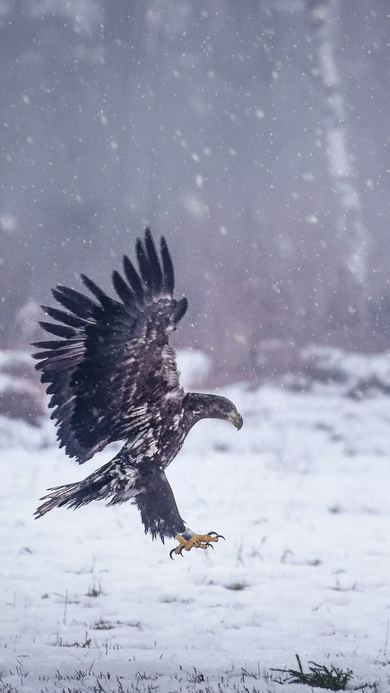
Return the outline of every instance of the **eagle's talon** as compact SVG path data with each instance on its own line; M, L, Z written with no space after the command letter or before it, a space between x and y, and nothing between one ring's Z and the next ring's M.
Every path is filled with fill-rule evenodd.
M177 534L175 538L180 543L175 548L170 551L170 556L173 560L175 554L179 554L183 557L183 551L189 551L193 548L199 548L204 550L210 547L214 550L213 543L218 542L219 538L225 538L215 532L210 532L204 535L194 534L187 539L182 534Z
M225 538L224 536L217 533L218 532L211 531L213 532L208 532L208 536L211 537L215 537L217 541L221 538L224 540L225 540Z

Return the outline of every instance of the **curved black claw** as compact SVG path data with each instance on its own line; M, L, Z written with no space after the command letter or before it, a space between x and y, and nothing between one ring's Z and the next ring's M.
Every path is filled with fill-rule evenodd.
M206 545L206 547L211 547L214 551L214 546L209 542L207 542Z
M181 546L178 552L177 549L179 547L176 547L170 551L170 555L169 553L171 559L174 560L174 556L173 554L179 555L183 557L183 551L185 547L183 546Z
M225 538L224 536L217 533L218 532L210 531L212 532L208 532L208 536L215 537L218 539L222 538L223 539L225 540Z

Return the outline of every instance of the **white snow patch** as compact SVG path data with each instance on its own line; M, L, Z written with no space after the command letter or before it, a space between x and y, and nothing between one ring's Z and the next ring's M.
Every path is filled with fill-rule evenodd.
M180 383L185 390L195 386L207 375L211 367L211 361L209 357L199 350L187 349L182 349L177 352L177 360L178 368L181 374L180 379Z

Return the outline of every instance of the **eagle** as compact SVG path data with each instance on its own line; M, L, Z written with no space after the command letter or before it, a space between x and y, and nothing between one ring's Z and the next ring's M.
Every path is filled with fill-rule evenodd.
M179 452L191 428L203 418L216 418L229 421L239 430L244 423L234 404L223 396L186 392L180 385L175 350L169 343L169 337L187 310L187 298L174 299L174 271L171 257L165 238L161 237L158 252L150 230L146 229L143 237L136 240L136 257L138 268L125 254L122 274L116 270L111 274L116 297L112 298L83 273L80 278L92 297L60 284L51 292L60 307L42 306L43 312L56 322L41 321L40 326L53 338L32 344L40 350L33 355L42 382L46 383L59 443L68 456L83 464L110 443L122 441L121 450L107 463L81 481L49 489L35 513L37 519L56 507L67 506L74 509L96 500L107 499L107 505L120 504L129 500L138 507L145 531L155 538L175 538L178 543L170 553L171 558L193 548L205 549L223 537L216 532L197 534L188 527L180 515L165 470Z

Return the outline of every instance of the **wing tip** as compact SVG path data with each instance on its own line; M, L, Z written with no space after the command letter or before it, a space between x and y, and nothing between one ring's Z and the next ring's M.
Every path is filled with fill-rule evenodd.
M163 279L163 288L171 297L173 294L175 285L175 281L173 264L167 241L165 237L161 235L160 242L160 249L162 261Z
M177 303L173 311L172 317L175 324L176 324L182 319L186 312L188 308L188 301L187 299L184 295Z

